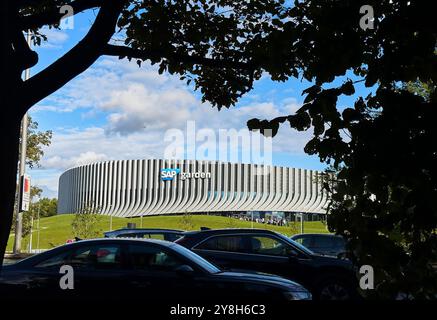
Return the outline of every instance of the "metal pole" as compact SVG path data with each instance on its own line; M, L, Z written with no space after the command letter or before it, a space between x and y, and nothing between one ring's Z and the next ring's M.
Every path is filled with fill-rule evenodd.
M26 113L23 118L21 128L22 126L21 139L21 145L19 175L19 181L21 181L21 177L25 174L26 164L27 135L28 121L28 114ZM15 235L13 252L17 254L21 252L22 232L22 217L23 213L19 210L20 204L17 207L16 221L15 228ZM30 70L29 68L25 70L24 80L28 80L30 77ZM27 33L27 42L30 47L31 44L31 35L29 30ZM19 188L19 195L21 192L21 188ZM18 200L21 198L18 196Z
M39 201L38 206L38 217L37 226L38 230L37 237L37 250L41 249L40 248L39 245L40 247L40 205L41 205Z
M253 211L251 211L251 227L253 230L254 226L254 220Z
M304 213L301 213L301 226L300 230L301 228L300 233L303 234L304 232Z
M34 221L33 216L32 214L31 221L30 235L29 238L29 253L32 253L32 244L33 236L32 238L33 229L33 225Z

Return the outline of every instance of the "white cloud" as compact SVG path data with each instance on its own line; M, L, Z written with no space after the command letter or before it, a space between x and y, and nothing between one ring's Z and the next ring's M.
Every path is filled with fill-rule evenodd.
M35 169L31 171L31 184L40 188L43 190L42 197L55 198L57 197L58 185L59 177L61 172L57 170Z
M192 94L182 89L161 89L156 91L145 86L139 83L134 83L125 88L111 92L109 101L101 105L103 111L115 111L108 116L108 131L114 133L128 134L134 132L140 131L147 127L148 130L165 129L170 128L178 122L183 123L190 119L191 115L189 106L196 105L196 100Z
M50 49L61 49L63 44L69 39L68 35L65 31L54 29L45 28L41 30L42 35L43 34L47 37L47 41L42 41L40 46L39 47L39 48Z
M181 81L177 77L166 74L159 75L156 67L146 65L140 68L134 63L112 58L106 58L98 61L95 65L69 84L59 92L45 100L36 110L70 112L84 108L83 117L90 118L103 112L106 116L107 121L106 132L113 134L119 133L125 135L133 133L154 130L164 130L172 128L183 128L187 120L195 120L201 127L220 128L244 128L248 119L255 118L268 119L292 113L299 107L295 99L290 98L277 105L269 101L252 100L250 104L224 109L220 112L207 103L201 103L199 98Z
M59 155L55 155L44 160L42 163L44 167L48 168L65 169L77 166L79 166L101 161L107 160L108 157L103 153L96 153L93 151L87 151L83 152L76 156L72 155L71 157L63 157Z
M58 131L54 133L52 143L50 147L45 148L45 155L41 162L42 167L46 169L65 170L72 167L94 162L107 160L145 158L146 157L158 157L162 138L155 135L138 133L127 136L116 135L108 136L103 128L92 127L84 130L72 129L66 129Z

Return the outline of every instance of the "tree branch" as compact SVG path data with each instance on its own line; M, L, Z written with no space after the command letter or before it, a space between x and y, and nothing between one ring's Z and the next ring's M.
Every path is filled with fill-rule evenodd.
M49 9L48 11L25 16L21 17L19 23L21 30L37 29L42 27L46 25L52 25L59 24L61 19L65 14L65 12L60 12L61 6L56 6ZM73 16L81 12L94 8L98 8L102 6L104 2L103 0L77 0L72 2L68 5L72 7L73 11Z
M23 83L21 90L27 94L22 97L20 103L25 111L32 106L57 90L90 67L102 54L102 50L114 34L117 21L122 9L128 0L112 0L110 1L105 1L100 10L94 23L85 37L79 43L63 56L46 68Z
M170 53L159 50L148 51L144 50L136 49L124 46L107 44L104 48L102 54L105 55L123 57L127 57L144 60L155 58L167 58L167 59L190 64L196 64L216 68L230 67L231 68L249 71L254 71L255 67L253 64L249 63L235 61L222 59L217 59L197 56L185 55L174 53Z

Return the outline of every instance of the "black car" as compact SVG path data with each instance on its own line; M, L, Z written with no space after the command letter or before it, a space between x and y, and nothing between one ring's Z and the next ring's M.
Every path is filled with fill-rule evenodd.
M342 236L330 234L298 234L291 237L291 239L301 244L312 251L316 253L329 256L340 257L344 257L346 254L346 241Z
M105 232L104 236L108 238L134 238L155 239L164 240L173 242L182 236L182 234L185 232L181 230L165 229L156 229L158 228L150 229L136 229L125 228L121 229Z
M144 301L211 302L228 301L233 303L247 299L251 301L269 301L306 300L311 299L311 294L301 285L283 278L263 275L224 272L193 252L177 244L159 240L121 239L98 239L96 240L85 240L62 246L26 259L11 265L4 265L0 278L0 292L3 297L19 296L47 299L49 297L57 299L88 298L144 299ZM60 284L64 275L59 271L66 266L72 268L74 276L73 289L61 290Z
M212 230L188 232L175 242L186 247L215 264L226 270L248 270L279 275L300 283L311 291L315 299L349 299L358 298L357 291L358 283L354 267L350 261L336 258L318 255L296 242L278 233L266 230L250 229L225 229L221 230Z

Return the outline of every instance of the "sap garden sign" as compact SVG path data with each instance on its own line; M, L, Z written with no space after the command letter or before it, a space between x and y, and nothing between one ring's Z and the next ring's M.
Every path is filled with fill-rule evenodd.
M199 172L195 172L193 173L181 173L181 180L189 179L192 178L199 179L211 178L211 173Z
M194 178L195 179L199 179L211 178L211 173L207 172L208 173L202 172L196 172L192 173L188 172L181 172L179 168L164 168L166 169L161 169L161 180L164 181L171 181L178 175L180 175L180 179L183 180Z
M167 168L169 169L161 169L161 177L162 181L169 181L173 180L173 179L176 175L180 173L180 169L176 168L176 169Z

